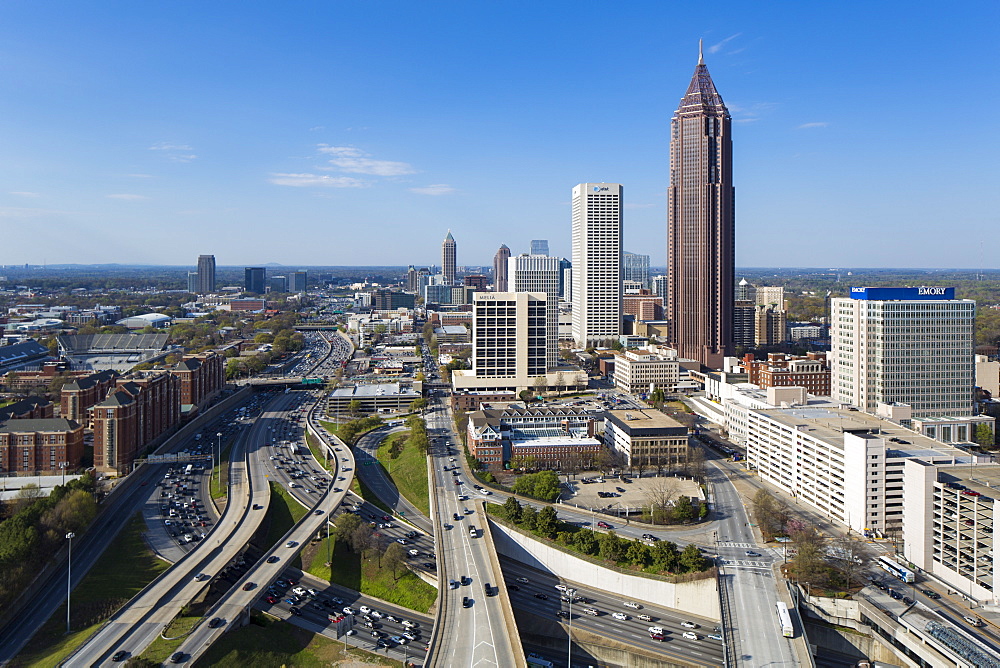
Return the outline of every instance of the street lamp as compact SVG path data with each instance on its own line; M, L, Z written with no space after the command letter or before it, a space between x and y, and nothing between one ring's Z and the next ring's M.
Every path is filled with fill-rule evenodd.
M71 584L72 549L72 539L75 538L75 533L69 531L65 536L68 541L68 554L67 577L66 628L66 633L70 633L70 606Z
M568 627L567 655L567 668L571 668L572 636L572 603L578 590L571 588L567 588L565 592L568 598L568 606L569 610L568 619L569 626Z

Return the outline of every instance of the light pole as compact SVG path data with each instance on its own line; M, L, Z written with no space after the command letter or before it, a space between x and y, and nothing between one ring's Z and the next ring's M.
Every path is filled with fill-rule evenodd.
M72 555L72 539L76 537L74 532L68 532L65 537L69 541L68 554L67 577L66 628L66 633L69 634L70 630L70 613L71 577Z
M572 603L578 590L569 587L565 592L568 598L568 610L569 608L568 621L569 624L568 629L567 654L567 668L571 668L572 636L571 637L572 629Z
M62 485L65 485L65 471L67 467L68 463L69 462L60 462L59 467L62 471Z

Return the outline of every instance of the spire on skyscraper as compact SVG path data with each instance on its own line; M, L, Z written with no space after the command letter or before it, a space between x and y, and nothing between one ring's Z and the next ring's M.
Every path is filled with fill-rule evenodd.
M716 107L720 108L728 113L722 99L715 86L707 67L704 63L700 47L699 50L699 60L690 83L677 111L689 111L691 107Z
M703 40L699 38L699 57L698 62L699 66L704 64L703 55Z

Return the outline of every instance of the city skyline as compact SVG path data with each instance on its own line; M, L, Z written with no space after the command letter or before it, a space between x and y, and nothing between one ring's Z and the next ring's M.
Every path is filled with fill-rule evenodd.
M93 263L187 264L189 241L216 253L220 264L403 265L428 262L441 230L453 228L468 261L486 265L501 242L522 253L533 238L549 238L553 255L570 256L565 191L577 182L613 181L630 189L623 243L638 250L650 245L653 265L663 266L667 127L678 97L676 82L687 79L699 39L739 127L740 151L733 168L740 193L736 262L741 266L799 266L988 268L984 250L933 243L941 224L960 223L973 240L988 238L996 222L997 197L991 189L998 135L980 124L940 124L939 102L957 88L976 91L978 103L990 108L999 90L989 31L998 6L979 2L947 10L902 8L898 3L866 8L864 22L849 8L731 6L708 21L696 8L629 6L603 21L615 50L579 37L594 29L590 19L559 3L535 9L530 23L518 7L400 6L390 14L352 5L298 13L282 8L247 8L235 25L227 10L199 7L192 13L157 7L103 8L57 3L62 9L18 4L0 9L6 66L0 76L9 93L0 112L6 143L0 209L7 233L0 264ZM626 84L582 107L576 103L576 75ZM842 242L800 245L793 262L776 240L800 238L816 229L828 229ZM893 123L871 123L871 106L892 100ZM505 184L505 207L491 207L496 184ZM514 32L522 43L511 57L505 36ZM381 244L370 244L366 231L382 228ZM601 137L594 128L616 128ZM528 178L531 188L511 187Z

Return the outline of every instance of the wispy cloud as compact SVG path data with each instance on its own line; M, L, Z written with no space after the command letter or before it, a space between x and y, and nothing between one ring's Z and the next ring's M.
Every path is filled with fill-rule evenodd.
M122 200L131 201L135 201L148 199L147 197L142 195L136 194L131 194L124 193L120 194L110 194L106 195L106 198Z
M272 184L295 187L318 187L341 188L360 188L370 186L368 182L352 177L336 177L328 175L305 173L273 173L269 180Z
M153 175L149 174L141 173L132 173L125 176L132 178L145 179L149 178L153 178Z
M726 105L733 117L733 121L737 123L748 123L757 121L763 116L767 116L772 111L778 107L778 103L768 102L755 102L748 105L744 105L737 103L733 103Z
M36 198L41 196L40 193L35 192L21 191L12 191L8 194L29 198Z
M824 128L830 125L826 122L808 122L810 123L805 123L798 126L797 125L797 129Z
M193 153L194 149L190 146L185 144L174 144L167 142L159 142L149 147L149 150L161 152L171 160L177 162L189 162L199 157Z
M340 171L380 176L399 176L417 173L415 169L409 164L404 162L374 159L368 154L354 147L344 146L331 146L320 143L319 151L324 154L334 156L329 160L330 168Z
M709 46L707 50L710 54L714 54L722 50L727 43L732 40L742 35L742 33L737 33L728 37L713 45Z
M426 195L438 196L451 194L457 192L457 189L447 184L433 184L426 186L409 188L410 192Z

